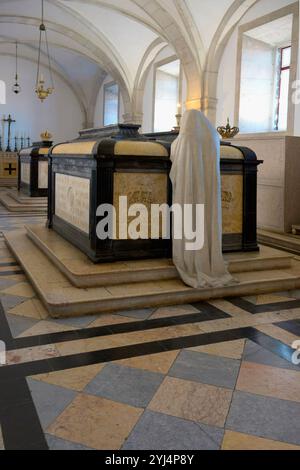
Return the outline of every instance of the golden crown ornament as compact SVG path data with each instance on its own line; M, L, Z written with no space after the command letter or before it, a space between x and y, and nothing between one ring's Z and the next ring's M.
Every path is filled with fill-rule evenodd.
M222 138L223 139L230 139L235 137L239 132L240 131L238 127L231 127L229 120L229 117L227 120L227 125L225 126L218 127L217 130L220 135Z
M51 141L53 136L51 135L53 134L49 133L46 129L46 131L40 134L40 136L43 142L44 141Z

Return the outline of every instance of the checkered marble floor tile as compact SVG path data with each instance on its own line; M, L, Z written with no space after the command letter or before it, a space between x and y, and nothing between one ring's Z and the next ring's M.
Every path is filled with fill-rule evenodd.
M6 343L6 365L0 367L0 449L35 449L70 450L109 449L140 450L245 450L249 449L300 450L300 365L296 365L297 352L292 346L300 337L300 292L295 291L233 299L223 299L189 305L155 308L58 320L51 318L31 287L22 270L0 238L0 339Z
M240 340L240 358L236 355L237 345L235 341L227 343L227 352L231 347L236 359L223 358L222 353L223 345L215 346L215 354L184 350L172 352L172 357L169 352L131 359L41 374L26 378L48 446L53 449L64 448L117 449L173 450L236 449L300 449L300 382L299 369L249 340Z

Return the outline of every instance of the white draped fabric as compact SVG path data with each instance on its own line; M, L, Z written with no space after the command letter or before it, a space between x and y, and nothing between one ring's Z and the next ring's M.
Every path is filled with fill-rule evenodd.
M184 236L182 240L173 239L173 261L183 281L192 288L215 287L227 285L234 282L226 267L222 253L222 216L221 193L220 156L220 140L217 132L201 112L191 109L184 114L179 136L172 145L171 158L173 163L170 177L173 184L173 204L180 204L182 208L184 204L203 204L205 208L205 239L203 249L196 251L186 251L186 245L191 240L186 240Z

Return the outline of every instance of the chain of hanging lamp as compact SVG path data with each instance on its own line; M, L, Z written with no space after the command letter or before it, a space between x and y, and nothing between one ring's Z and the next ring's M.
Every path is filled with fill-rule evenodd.
M15 55L16 61L16 68L15 83L12 88L12 89L15 94L19 94L21 92L21 88L18 82L18 42L16 42L16 57Z
M46 27L44 23L44 0L41 0L42 8L42 12L41 23L39 29L39 41L38 60L38 64L36 80L36 88L35 90L38 97L42 102L54 91L54 85L53 74L51 64L47 31ZM43 76L40 72L41 64L42 40L43 32L45 35L45 39L46 49L48 60L48 65L51 84L51 87L45 89L45 81Z

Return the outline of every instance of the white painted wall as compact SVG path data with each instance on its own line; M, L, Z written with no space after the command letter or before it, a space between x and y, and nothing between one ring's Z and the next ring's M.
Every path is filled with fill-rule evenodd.
M235 93L237 65L238 27L237 27L229 40L222 57L219 70L217 96L218 100L216 121L217 125L224 125L228 116L232 124L238 125L234 121ZM293 0L261 0L253 7L249 11L242 19L238 26L247 23L286 6L295 3ZM295 123L299 121L299 132L300 130L300 112L296 113Z
M98 128L99 127L103 127L104 117L104 88L105 84L110 83L114 81L112 77L108 75L103 82L100 89L97 97L95 110L94 121L94 127ZM122 123L123 121L124 107L122 97L120 93L119 117L119 123Z
M6 84L6 104L0 104L0 118L9 114L17 121L13 128L13 136L15 131L30 133L30 137L35 141L40 140L40 133L48 129L53 135L55 142L58 142L76 138L78 134L78 130L82 128L84 117L78 101L73 92L68 85L54 74L55 86L55 92L43 103L36 97L35 90L35 83L36 65L20 58L19 65L20 84L22 88L22 92L18 96L13 93L11 88L14 82L15 66L15 59L12 57L0 56L0 80L4 80ZM47 76L47 71L43 70L44 75Z

